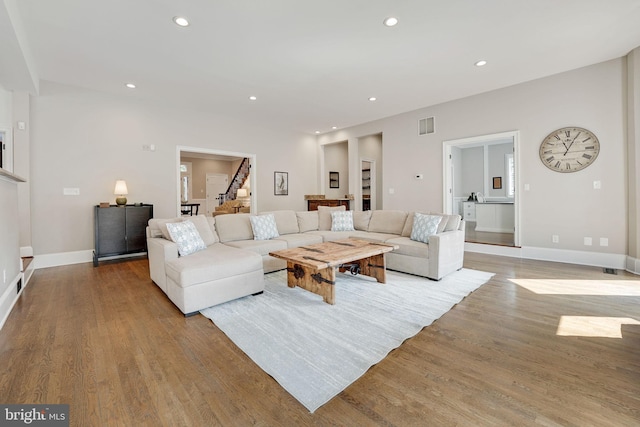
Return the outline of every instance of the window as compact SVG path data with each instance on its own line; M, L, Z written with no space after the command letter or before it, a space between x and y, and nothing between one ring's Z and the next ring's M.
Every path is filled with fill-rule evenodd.
M506 179L506 189L507 197L514 197L515 193L515 170L514 159L513 154L505 154L505 165L506 169L505 173Z

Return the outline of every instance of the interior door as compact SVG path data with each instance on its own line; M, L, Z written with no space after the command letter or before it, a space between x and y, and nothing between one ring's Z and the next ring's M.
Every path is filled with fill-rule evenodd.
M228 187L228 181L229 179L227 174L208 174L206 176L206 215L210 216L215 209L215 207L220 205L220 194L225 193Z

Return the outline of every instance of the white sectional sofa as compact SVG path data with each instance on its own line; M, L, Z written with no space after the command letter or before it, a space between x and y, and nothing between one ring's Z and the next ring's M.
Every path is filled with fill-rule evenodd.
M198 216L169 219L151 219L147 231L148 254L151 279L164 291L172 302L185 314L192 314L204 308L244 296L262 292L264 288L263 274L286 268L286 262L268 255L272 251L353 237L379 242L398 244L399 248L387 254L387 268L437 280L462 267L464 255L464 236L465 224L459 215L429 214L441 218L435 233L428 237L428 244L411 238L415 213L395 210L353 211L353 231L332 231L332 212L345 207L332 208L320 207L318 211L300 211L285 210L261 213L260 215L272 215L277 229L275 236L267 240L257 240L254 234L250 214L232 214L213 217ZM185 256L179 256L178 245L171 240L166 223L192 221L206 248Z

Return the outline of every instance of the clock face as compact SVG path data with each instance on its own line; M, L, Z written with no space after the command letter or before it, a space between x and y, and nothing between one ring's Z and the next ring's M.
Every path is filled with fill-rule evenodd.
M545 138L540 146L539 153L540 158L543 164L553 171L565 173L580 171L593 163L599 154L600 146L598 139L593 133L583 128L575 127L566 127L557 130L551 133Z

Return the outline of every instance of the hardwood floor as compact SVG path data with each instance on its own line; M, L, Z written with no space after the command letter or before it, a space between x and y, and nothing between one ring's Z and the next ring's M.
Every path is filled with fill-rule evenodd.
M504 246L515 246L514 233L483 232L475 230L476 225L476 221L465 221L465 242L476 243L490 244Z
M72 426L182 426L380 425L395 426L426 425L470 425L621 426L640 425L640 325L622 324L621 338L556 335L562 316L621 317L628 323L640 320L640 277L619 271L617 275L604 274L600 268L543 262L467 253L464 267L497 273L491 280L434 323L403 344L334 399L311 414L239 350L213 323L199 314L186 319L149 279L147 259L102 263L95 269L91 263L37 270L0 333L0 403L69 403Z

